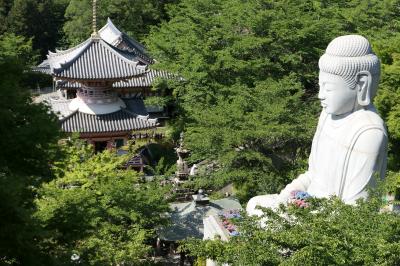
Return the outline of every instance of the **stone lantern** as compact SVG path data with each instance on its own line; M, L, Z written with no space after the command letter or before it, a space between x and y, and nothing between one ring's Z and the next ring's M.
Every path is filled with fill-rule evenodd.
M176 177L179 179L184 179L184 180L188 178L190 170L189 169L187 163L184 159L189 155L189 151L183 147L183 138L184 136L182 132L180 136L179 147L175 149L178 156L177 165Z

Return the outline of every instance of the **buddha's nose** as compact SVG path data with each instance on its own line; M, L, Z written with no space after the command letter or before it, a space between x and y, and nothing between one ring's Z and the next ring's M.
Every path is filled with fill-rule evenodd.
M322 87L320 87L318 95L318 99L320 100L324 100L326 97L324 91Z

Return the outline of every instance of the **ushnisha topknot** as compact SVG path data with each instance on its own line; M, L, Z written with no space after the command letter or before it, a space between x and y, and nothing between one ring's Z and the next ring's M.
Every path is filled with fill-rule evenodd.
M319 67L321 71L340 76L344 78L347 83L351 88L355 87L356 81L356 74L361 71L369 71L371 75L380 77L380 62L377 56L373 52L370 44L367 39L359 35L344 35L336 38L329 43L325 53L319 60Z

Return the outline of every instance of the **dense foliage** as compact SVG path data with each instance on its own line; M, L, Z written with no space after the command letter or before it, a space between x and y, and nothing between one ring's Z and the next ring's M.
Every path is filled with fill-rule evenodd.
M23 36L27 38L32 38L33 49L39 51L41 56L47 55L48 50L54 50L57 44L62 42L61 38L63 37L62 27L64 20L64 13L68 0L21 0L9 1L5 0L0 2L0 8L3 12L3 18L0 14L0 20L1 24L0 29L0 34L7 32Z
M215 171L207 173L194 182L214 188L233 182L242 202L257 194L276 192L305 168L319 110L315 95L318 90L317 75L317 62L330 40L341 34L358 33L368 37L382 62L382 81L375 104L388 126L390 137L389 170L392 190L400 186L400 123L400 49L400 12L398 0L257 0L162 0L98 0L98 28L102 26L108 16L125 32L141 41L145 39L152 55L158 60L155 67L167 70L182 78L157 83L155 87L172 96L175 111L170 122L174 133L185 131L185 143L192 152L190 160L194 162L206 159ZM121 170L123 158L108 152L96 155L84 144L63 143L61 151L56 143L59 136L57 119L45 106L33 104L26 85L31 86L27 70L50 50L78 43L91 35L91 0L0 0L0 219L0 265L70 265L72 254L77 254L82 265L124 265L145 261L155 227L165 221L161 215L167 208L163 198L164 191L152 183L142 183L134 172ZM399 220L395 215L379 212L377 200L349 207L333 199L317 202L310 210L287 209L293 219L289 221L269 211L269 229L261 228L255 219L245 218L240 224L242 234L227 244L219 242L190 242L185 246L194 256L209 257L234 265L317 264L341 264L345 265L378 264L394 265L399 261ZM172 155L163 154L153 172L159 175L174 172Z
M41 247L53 257L55 265L71 265L71 255L76 254L80 257L79 263L86 265L125 265L138 264L140 260L145 260L150 250L149 239L153 236L155 227L162 225L165 221L161 215L169 209L164 199L164 190L158 187L157 183L141 183L136 172L122 167L127 158L108 151L95 155L91 147L79 142L68 142L63 145L66 156L62 161L55 163L56 179L43 185L38 192L38 197L35 203L38 208L35 215L48 237Z
M191 240L184 244L184 249L199 257L208 258L231 265L397 265L400 260L399 252L400 248L400 220L397 214L380 212L381 201L376 199L365 202L361 202L357 205L346 205L337 199L314 200L309 207L304 209L292 206L284 207L277 211L267 210L265 216L258 219L245 217L241 220L236 220L235 224L239 227L240 235L232 238L226 243L219 241L201 241ZM260 219L264 221L265 227L260 227Z
M213 185L234 180L242 199L261 193L276 192L304 167L317 119L315 96L317 90L318 58L331 40L336 36L347 33L362 33L374 43L382 44L395 36L399 28L397 1L304 1L296 0L274 1L207 1L185 0L169 9L170 20L154 30L147 41L150 50L159 61L158 67L173 71L184 78L183 82L170 84L175 87L176 103L180 112L178 120L186 132L187 142L194 154L193 160L205 158L216 159L221 166ZM388 117L397 116L394 110Z
M44 181L51 179L51 174L49 165L56 152L56 144L59 136L57 118L53 115L48 115L48 108L42 105L33 104L29 90L21 85L26 75L25 70L26 57L31 54L31 45L24 38L9 34L0 36L0 136L0 260L1 264L43 265L42 255L35 243L40 239L38 227L31 215L34 211L33 202L35 189Z
M76 44L88 38L92 31L92 0L0 0L0 34L7 32L23 36L26 38L32 38L33 49L38 51L42 58L47 54L49 50L54 51L56 47L67 48L72 44ZM123 30L131 36L140 40L148 34L151 26L157 25L162 21L168 18L165 9L166 5L177 2L177 0L142 0L138 1L124 0L98 0L98 28L101 28L105 23L108 16Z
M162 20L166 19L165 7L167 4L176 2L176 0L141 0L137 1L123 0L103 0L98 2L98 29L105 24L107 17L111 18L118 27L129 35L140 40L149 32L150 27L159 24ZM92 31L92 0L70 0L65 15L67 20L64 26L64 30L68 40L73 43L78 43L86 39Z

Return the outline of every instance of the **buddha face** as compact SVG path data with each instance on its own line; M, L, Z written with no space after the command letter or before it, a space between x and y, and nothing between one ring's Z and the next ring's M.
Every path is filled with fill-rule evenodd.
M357 102L357 93L355 89L350 87L341 76L336 75L320 71L319 76L319 86L320 88L318 96L321 102L321 105L326 113L334 115L340 115L348 113L353 112L356 106Z

